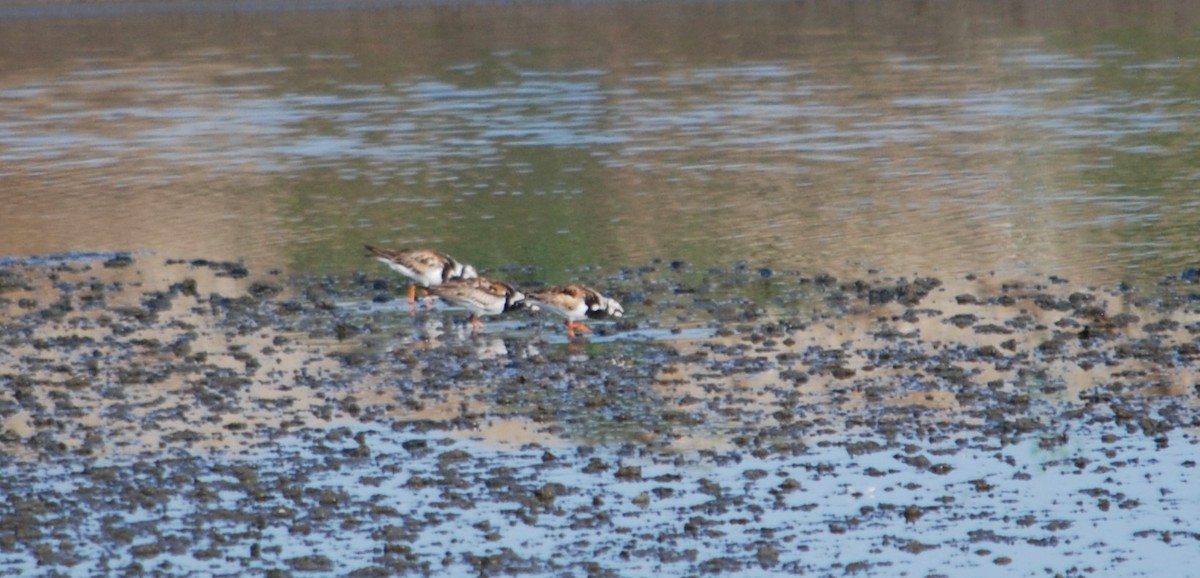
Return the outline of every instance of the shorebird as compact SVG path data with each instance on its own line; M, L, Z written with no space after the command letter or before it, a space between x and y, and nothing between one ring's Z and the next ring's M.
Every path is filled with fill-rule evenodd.
M584 319L601 319L609 317L621 317L624 312L622 307L615 299L609 298L590 288L575 284L569 284L529 293L527 299L543 306L567 318L565 325L569 339L575 337L575 331L590 333L590 329L580 321Z
M473 266L461 263L444 253L432 249L420 248L397 250L389 250L367 245L365 247L370 256L413 281L409 288L409 303L415 305L417 285L426 290L456 279L469 279L479 277Z
M485 326L479 317L485 315L496 315L524 307L525 295L510 285L480 276L468 279L454 279L429 288L430 293L450 303L464 307L471 311L471 316L468 320L474 331L480 331Z

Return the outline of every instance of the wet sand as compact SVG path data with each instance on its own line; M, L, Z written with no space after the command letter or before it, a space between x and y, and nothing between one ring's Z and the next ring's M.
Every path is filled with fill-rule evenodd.
M864 272L860 280L742 265L701 271L683 262L653 262L619 271L579 271L580 278L623 301L625 320L596 322L590 339L566 343L559 320L525 313L490 321L482 335L468 332L465 312L437 306L410 311L403 282L369 263L349 278L309 278L248 269L237 263L119 255L71 255L6 262L0 273L0 462L4 499L0 506L0 567L8 574L305 575L612 575L738 573L878 576L913 575L1180 575L1200 560L1195 469L1200 272L1184 270L1149 292L1078 286L1064 279L894 277ZM489 275L528 278L529 272L515 267Z

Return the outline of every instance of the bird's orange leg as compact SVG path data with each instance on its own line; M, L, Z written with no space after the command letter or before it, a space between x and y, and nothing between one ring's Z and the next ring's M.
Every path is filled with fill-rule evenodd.
M416 285L411 283L409 287L408 298L410 304L415 304L416 300Z
M472 314L468 321L472 328L472 332L481 332L484 328L484 324L476 315Z
M575 330L584 333L591 333L591 330L587 326L580 322L572 322L568 320L566 324L567 333L569 338L575 338Z

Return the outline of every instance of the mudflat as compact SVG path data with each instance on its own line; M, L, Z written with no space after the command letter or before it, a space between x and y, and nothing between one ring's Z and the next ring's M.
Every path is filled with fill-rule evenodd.
M1164 279L1153 291L1082 287L1056 277L1015 280L983 275L899 278L868 273L857 280L746 265L701 270L683 262L654 261L608 274L582 271L579 276L625 304L625 318L594 323L591 337L567 341L559 319L522 311L471 332L464 311L406 301L403 281L368 267L345 278L292 276L227 262L92 253L8 261L0 273L0 489L0 568L11 574L230 575L603 575L724 573L842 575L1124 575L1186 568L1200 560L1194 508L1200 493L1188 479L1195 471L1200 274L1190 269Z

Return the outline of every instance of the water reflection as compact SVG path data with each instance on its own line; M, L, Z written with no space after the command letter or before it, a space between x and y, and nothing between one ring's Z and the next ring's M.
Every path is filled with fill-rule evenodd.
M138 250L173 256L247 259L256 266L343 273L360 267L360 243L435 244L484 266L532 265L547 282L568 281L582 265L615 268L658 256L709 265L737 261L848 274L869 266L900 273L1044 272L1107 286L1124 279L1145 282L1190 265L1199 205L1191 201L1197 120L1194 43L1184 23L1196 21L1194 6L1181 0L1166 11L1103 10L1067 2L930 10L918 1L869 8L816 2L697 5L481 6L227 12L189 9L0 19L6 61L0 64L0 193L7 209L0 217L0 251L17 255L72 250Z

